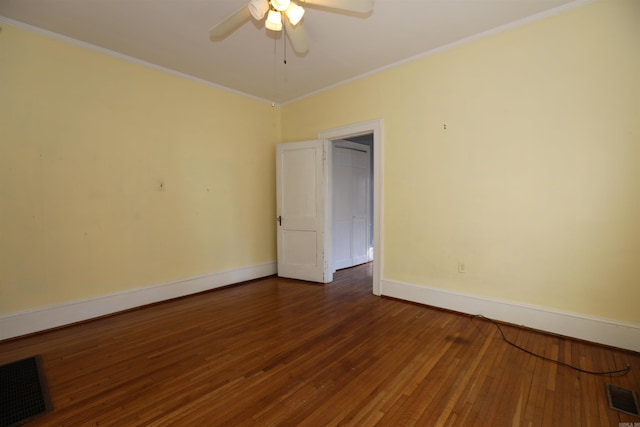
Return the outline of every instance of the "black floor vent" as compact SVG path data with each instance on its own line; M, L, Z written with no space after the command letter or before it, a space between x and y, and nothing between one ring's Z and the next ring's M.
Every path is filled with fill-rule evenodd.
M609 384L607 386L607 395L610 407L621 412L640 417L637 394L633 391Z
M53 409L51 403L45 378L43 373L40 356L35 356L0 366L0 426L3 427L20 425L39 416L49 412Z

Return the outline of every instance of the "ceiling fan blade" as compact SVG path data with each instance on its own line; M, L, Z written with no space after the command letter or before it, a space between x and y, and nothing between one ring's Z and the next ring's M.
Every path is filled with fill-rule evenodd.
M330 8L361 13L367 13L373 10L373 0L299 0L300 3Z
M305 54L308 50L308 45L307 36L305 31L302 25L292 26L288 20L283 20L286 27L286 33L293 48L296 53L301 54Z
M243 7L215 26L210 30L210 40L214 41L218 41L223 39L231 33L237 28L249 20L250 16L250 12L247 6L243 6Z

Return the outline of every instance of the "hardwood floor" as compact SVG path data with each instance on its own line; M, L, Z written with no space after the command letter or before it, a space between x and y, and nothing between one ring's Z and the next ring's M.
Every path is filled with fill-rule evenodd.
M632 365L627 375L592 376L530 356L505 343L492 323L478 318L371 295L371 266L366 265L338 272L333 283L325 286L272 277L179 299L53 331L0 343L0 364L41 353L55 411L28 425L207 426L275 425L486 426L618 426L620 422L640 422L638 418L609 409L604 387L608 383L640 391L640 354L561 338L510 326L502 327L508 338L533 351L591 370L610 370Z

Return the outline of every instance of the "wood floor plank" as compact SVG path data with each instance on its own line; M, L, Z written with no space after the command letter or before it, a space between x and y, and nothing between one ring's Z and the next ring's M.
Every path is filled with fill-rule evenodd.
M591 370L619 369L629 363L632 368L626 375L593 376L531 356L507 344L490 321L440 309L372 295L370 264L336 272L334 283L323 285L270 277L170 301L63 328L0 343L0 365L40 353L55 410L29 424L33 426L111 425L116 426L217 425L399 426L452 425L495 426L549 426L558 425L615 426L619 422L640 422L608 407L604 389L607 382L640 392L640 354L567 339L509 325L501 325L510 340L537 353Z

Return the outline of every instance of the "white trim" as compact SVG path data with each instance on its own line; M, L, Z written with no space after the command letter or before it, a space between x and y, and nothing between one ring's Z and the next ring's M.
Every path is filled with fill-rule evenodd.
M332 251L333 221L332 176L331 172L333 168L332 163L332 143L328 140L322 140L323 148L323 211L323 271L324 283L331 283L333 280L333 275L336 270L333 266L333 249Z
M543 331L624 349L640 352L640 324L635 324L589 316L542 307L482 297L435 288L388 280L383 280L384 295L395 298L446 309L469 314L480 314L489 318Z
M352 77L330 85L281 103L284 106L313 96L347 84L405 64L413 62L424 58L477 40L492 35L512 29L577 7L593 2L594 0L576 0L574 1L503 25L461 39L435 48L381 67Z
M12 338L119 312L125 310L213 289L229 285L272 275L276 273L276 262L270 262L241 268L147 287L128 290L84 300L73 301L61 304L8 314L0 316L0 340Z
M374 178L374 210L373 214L374 232L373 287L372 291L374 295L382 295L382 281L383 249L382 240L383 232L382 228L383 220L383 160L384 156L383 119L377 119L368 121L349 125L341 127L318 132L318 138L329 140L343 139L370 133L373 133L373 159L374 169L373 174Z
M169 68L155 64L111 50L86 42L25 23L0 16L0 23L5 23L12 26L26 30L57 40L81 47L123 60L155 70L196 82L211 87L255 100L274 106L281 106L273 101L268 100L206 80L184 73Z

